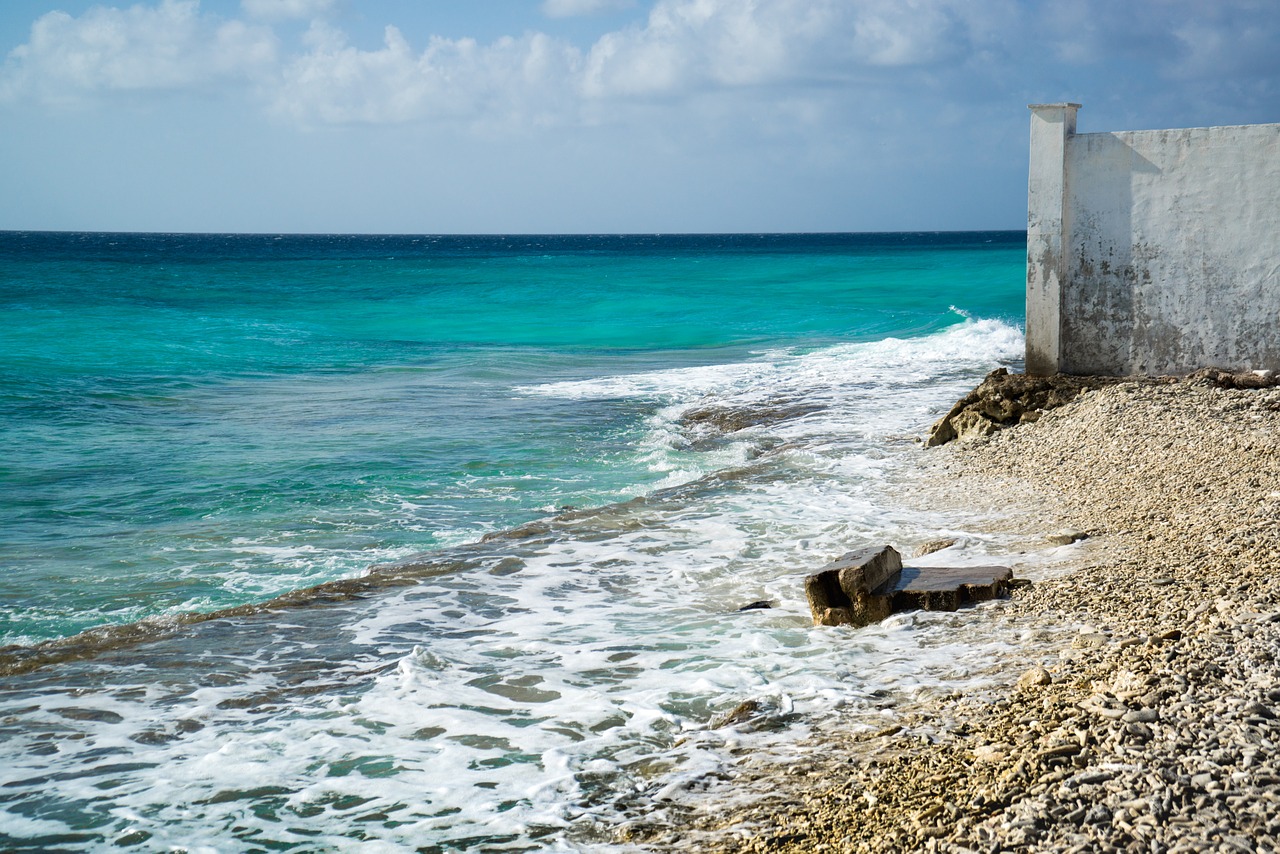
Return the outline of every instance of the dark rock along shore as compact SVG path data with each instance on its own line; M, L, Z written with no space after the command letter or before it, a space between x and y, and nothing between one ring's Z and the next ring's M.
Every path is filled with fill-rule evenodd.
M991 620L1029 640L1004 664L1002 685L987 691L923 698L886 729L833 729L790 765L745 763L729 785L730 806L712 796L682 827L641 830L631 841L657 849L698 847L714 851L1280 851L1280 519L1280 392L1204 373L1183 381L1112 381L1085 389L1016 428L926 452L922 478L933 482L920 501L936 508L962 494L988 496L992 526L1024 536L1026 551L1048 549L1042 534L1069 526L1091 535L1069 572L1018 590L998 611L970 612L972 620Z

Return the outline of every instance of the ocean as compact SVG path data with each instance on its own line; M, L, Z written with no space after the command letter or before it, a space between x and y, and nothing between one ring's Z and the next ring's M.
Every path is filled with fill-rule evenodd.
M0 244L0 848L22 850L318 851L584 850L612 846L618 827L724 783L741 754L784 756L818 727L894 693L973 683L960 662L990 654L939 615L901 615L870 629L814 629L803 598L802 577L850 548L960 536L981 554L982 538L906 500L927 426L994 367L1021 365L1025 252L1024 232L776 235L468 236L194 235L3 232ZM758 712L744 725L713 727L715 718L750 699Z

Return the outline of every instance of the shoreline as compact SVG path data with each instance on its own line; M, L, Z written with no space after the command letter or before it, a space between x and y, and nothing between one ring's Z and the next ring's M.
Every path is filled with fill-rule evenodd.
M1047 549L1043 536L1068 527L1089 533L1089 540L1067 550L1070 572L1054 572L992 610L970 609L970 617L1023 640L996 669L995 687L978 693L925 697L900 707L893 726L870 732L864 724L835 729L812 741L801 758L738 767L730 806L713 797L679 830L640 827L630 841L662 850L689 844L720 851L1083 850L1275 850L1280 847L1280 761L1272 757L1280 732L1280 389L1232 390L1195 377L1167 384L1123 382L1090 392L1034 421L977 441L925 451L920 501L967 509L1004 507L1000 529L1023 536L1029 549Z

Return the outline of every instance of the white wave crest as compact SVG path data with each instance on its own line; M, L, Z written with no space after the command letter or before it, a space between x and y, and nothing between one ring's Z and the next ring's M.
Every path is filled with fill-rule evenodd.
M783 350L765 352L752 361L664 370L519 387L521 393L571 399L648 398L674 403L705 396L734 397L759 390L773 395L802 393L833 385L907 379L915 383L973 372L1021 358L1025 339L1019 329L1001 320L967 320L940 332L917 338L887 338L873 342L837 345L810 352Z

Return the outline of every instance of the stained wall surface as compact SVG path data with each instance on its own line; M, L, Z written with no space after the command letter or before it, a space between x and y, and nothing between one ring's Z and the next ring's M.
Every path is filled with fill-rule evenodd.
M1169 130L1082 134L1066 133L1059 148L1063 162L1061 201L1040 199L1040 206L1059 204L1061 258L1028 256L1028 371L1048 374L1055 360L1057 371L1076 374L1184 374L1202 367L1280 370L1280 124ZM1033 326L1030 282L1049 277L1032 265L1057 264L1058 293L1037 296L1041 303L1057 303L1058 318L1040 306ZM1051 337L1056 330L1057 342L1038 357L1037 370L1032 371L1030 342ZM1029 225L1037 199L1029 194Z

